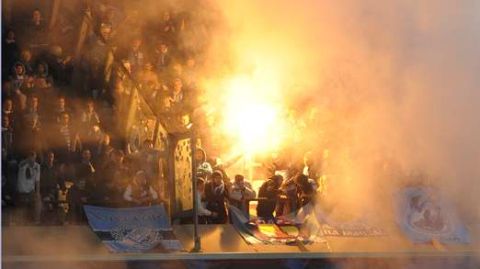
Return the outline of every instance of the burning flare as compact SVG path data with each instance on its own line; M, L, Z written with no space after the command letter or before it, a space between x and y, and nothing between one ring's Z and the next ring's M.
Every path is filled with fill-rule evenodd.
M236 150L242 152L253 155L270 151L277 149L282 143L284 139L286 131L286 127L282 105L276 102L272 93L276 91L275 84L265 84L265 80L259 80L245 76L238 76L226 82L225 102L222 102L225 106L223 110L223 128L225 132L236 144Z

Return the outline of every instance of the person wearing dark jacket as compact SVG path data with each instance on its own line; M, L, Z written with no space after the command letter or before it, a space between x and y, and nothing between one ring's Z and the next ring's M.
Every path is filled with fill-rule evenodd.
M19 51L20 53L19 47L16 41L15 32L11 29L10 29L6 31L5 39L3 41L2 47L3 51L2 64L3 69L2 70L2 81L5 81L8 77L9 73L15 62L19 60Z
M223 181L223 177L221 171L214 171L211 176L211 180L205 184L205 194L207 205L207 209L213 212L218 216L212 218L212 222L216 224L222 224L226 223L227 219L227 215L225 203L228 196L228 192Z
M306 175L302 174L298 174L294 179L295 184L297 187L297 197L298 205L301 207L313 201L314 201L316 190L314 181L309 179Z
M274 175L262 184L262 186L260 187L258 196L259 200L257 207L257 216L267 221L274 219L273 213L275 210L278 199L278 197L281 193L280 188L284 178L280 175Z

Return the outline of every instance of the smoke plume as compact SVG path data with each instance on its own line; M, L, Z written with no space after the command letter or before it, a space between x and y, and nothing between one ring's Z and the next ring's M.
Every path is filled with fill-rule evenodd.
M462 1L453 3L449 1L387 1L344 1L339 2L266 0L262 1L219 1L215 3L221 12L224 23L215 34L207 60L217 72L204 83L209 99L222 100L222 80L239 74L261 82L254 94L265 96L274 103L296 108L296 115L308 114L305 108L316 107L316 121L306 128L297 147L314 151L318 154L330 148L329 168L339 186L335 196L352 203L388 196L395 187L406 183L405 176L393 173L388 176L380 176L380 166L375 161L388 159L403 175L425 174L421 180L447 191L467 214L468 218L478 219L479 210L474 200L479 191L478 185L480 153L480 123L478 119L479 79L476 73L480 64L478 48L480 35L476 29L480 22L476 13L479 3L474 1Z

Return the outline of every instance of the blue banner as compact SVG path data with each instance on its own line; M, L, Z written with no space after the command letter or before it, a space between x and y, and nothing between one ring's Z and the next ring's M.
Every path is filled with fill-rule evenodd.
M467 230L457 215L453 205L435 189L427 187L408 187L397 195L397 221L403 231L413 242L420 243L429 243L436 240L442 243L470 243L470 238Z
M109 208L85 205L84 208L89 224L93 230L108 247L112 252L145 252L157 248L165 250L182 250L181 243L175 237L166 212L163 205L157 205L146 207L124 208Z

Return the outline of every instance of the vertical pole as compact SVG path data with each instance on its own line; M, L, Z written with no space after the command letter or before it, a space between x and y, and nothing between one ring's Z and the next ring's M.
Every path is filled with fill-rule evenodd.
M193 215L194 227L193 232L194 242L194 246L191 252L197 252L201 251L201 241L198 232L198 216L197 193L196 174L197 166L195 158L196 148L196 137L194 129L195 125L192 125L191 130L190 144L191 148L192 180L192 185L193 207Z
M75 48L74 54L75 60L77 60L77 62L79 58L89 30L89 25L91 22L91 12L89 8L89 6L88 5L85 12L84 10L84 13L82 21L80 28L79 35Z
M74 71L72 77L73 85L80 85L82 93L85 89L86 82L84 81L85 77L82 73L80 69L80 60L82 52L83 47L89 31L90 18L91 14L90 13L88 3L85 2L85 11L83 12L83 16L82 20L78 34L78 37L73 54L74 52L74 58L73 56L75 66Z
M171 134L167 134L167 143L166 147L168 152L167 153L166 161L167 163L167 170L168 176L167 174L168 186L170 206L170 212L173 214L179 212L176 200L177 199L176 195L175 176L175 148L178 142L176 138Z

